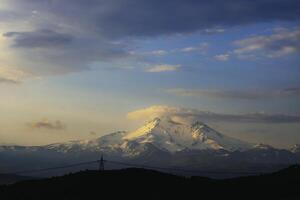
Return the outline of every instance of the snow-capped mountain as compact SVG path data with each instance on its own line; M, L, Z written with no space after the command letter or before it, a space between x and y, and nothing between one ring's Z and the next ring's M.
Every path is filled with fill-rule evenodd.
M141 127L134 131L130 132L121 131L105 135L97 139L72 141L63 143L59 143L42 146L0 146L0 170L11 169L18 170L31 169L37 167L46 167L58 165L81 161L93 160L98 159L101 154L105 155L106 159L119 160L136 163L148 164L157 166L172 167L178 167L192 169L211 169L216 168L216 170L234 168L248 169L249 166L258 169L263 169L273 167L277 169L281 166L286 166L300 162L299 150L299 146L295 146L290 150L277 149L269 145L263 144L253 144L246 142L221 134L203 123L198 121L184 120L172 117L160 117L152 120L146 123Z
M170 152L174 152L181 151L185 149L196 150L212 149L213 150L229 150L227 151L244 150L248 149L252 146L248 143L224 135L214 130L205 124L201 122L197 121L189 123L184 123L175 121L167 116L162 118L156 118L147 123L143 126L135 131L129 133L125 135L122 139L124 141L134 141L141 144L146 143L152 144L161 150L165 150Z
M216 150L237 151L235 150L243 151L251 148L253 146L246 142L226 136L216 131L205 124L198 121L186 123L179 123L168 117L164 117L160 118L156 118L146 123L146 124L134 131L130 132L121 131L106 135L93 140L86 140L72 141L64 143L60 143L43 146L44 149L65 153L69 152L88 151L102 151L106 152L111 151L119 152L130 155L137 155L145 150L146 145L154 147L162 151L166 151L170 153L178 152L184 150Z

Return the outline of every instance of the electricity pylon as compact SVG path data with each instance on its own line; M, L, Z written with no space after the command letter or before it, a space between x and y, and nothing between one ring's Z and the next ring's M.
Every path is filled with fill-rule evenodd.
M99 171L104 171L104 163L103 154L101 154L101 157L99 161Z

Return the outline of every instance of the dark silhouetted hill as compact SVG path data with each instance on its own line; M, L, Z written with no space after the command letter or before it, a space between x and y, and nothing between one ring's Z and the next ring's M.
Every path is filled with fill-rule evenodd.
M38 180L24 181L8 186L4 186L0 187L0 194L1 200L42 200L55 200L80 199L84 200L95 199L182 199L277 199L296 199L300 197L300 166L294 166L272 174L245 177L223 180L216 180L199 177L182 177L150 170L132 168L130 169L103 171L83 171L59 177Z
M33 179L32 177L23 176L12 174L0 174L0 185L6 184L10 184L15 183L19 181Z

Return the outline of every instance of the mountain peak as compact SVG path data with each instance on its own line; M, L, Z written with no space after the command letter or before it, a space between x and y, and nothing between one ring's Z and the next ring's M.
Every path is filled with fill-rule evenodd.
M147 122L145 125L138 129L125 135L122 139L129 141L135 141L142 144L148 143L152 144L158 148L172 152L180 151L184 149L199 150L205 149L209 149L220 150L220 149L233 151L234 150L243 150L249 148L250 146L248 143L226 136L216 131L204 123L199 121L182 119L178 117L163 116L165 117L157 117Z

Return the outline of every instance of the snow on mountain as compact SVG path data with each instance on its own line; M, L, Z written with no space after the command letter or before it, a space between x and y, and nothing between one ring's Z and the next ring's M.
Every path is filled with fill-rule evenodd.
M112 133L93 140L81 140L71 141L63 143L57 143L44 146L43 146L45 149L59 151L57 152L62 152L66 153L72 151L72 152L77 151L100 151L104 149L102 148L118 148L121 144L122 137L127 133L124 131L117 131L119 132Z
M135 131L129 133L124 136L122 140L135 141L141 143L150 143L159 148L165 150L172 152L180 151L185 149L198 150L208 149L217 150L229 150L227 151L244 150L248 149L252 146L250 144L224 135L214 130L205 124L201 122L197 121L191 122L179 122L169 117L164 117L160 118L156 118L154 119Z
M99 152L99 151L111 153L120 153L124 156L136 156L150 149L150 148L171 153L178 152L184 150L221 150L234 151L238 150L243 151L252 147L251 144L224 135L218 132L201 122L197 121L179 121L175 118L167 117L162 117L160 118L155 118L136 130L131 132L121 131L109 134L93 140L83 140L71 141L63 143L58 143L37 147L23 147L29 150L35 151L40 149L50 151L62 153L79 152ZM17 147L10 147L11 151Z
M134 157L142 154L147 151L162 151L170 153L173 153L190 150L190 151L197 150L224 150L228 152L254 150L274 150L272 146L264 144L258 144L254 145L222 134L218 132L202 122L186 119L182 120L175 117L165 116L159 118L155 118L146 123L141 127L136 130L131 132L119 131L114 133L108 134L96 139L71 141L63 143L59 143L42 146L25 147L19 146L0 146L0 152L7 151L39 151L39 150L64 153L101 152L111 154L119 155L123 157ZM296 152L300 152L300 145L295 145L290 151L294 153Z
M300 153L300 145L299 144L295 144L290 150L291 152L296 153Z
M159 166L180 167L189 169L191 166L200 169L223 168L237 168L245 166L252 166L263 167L272 164L280 165L283 164L291 164L299 162L300 145L296 145L289 151L287 150L277 149L265 144L260 144L254 145L222 134L203 123L195 120L167 116L155 118L134 131L130 132L121 131L105 135L97 139L72 141L41 146L0 146L0 155L3 169L10 169L19 170L26 165L29 169L33 166L42 167L40 166L48 167L49 163L55 164L68 163L97 159L102 153L111 160L121 160L135 163L156 165Z
M259 143L260 144L256 144L252 147L255 149L266 150L271 150L275 148L273 147L272 146L267 144Z

